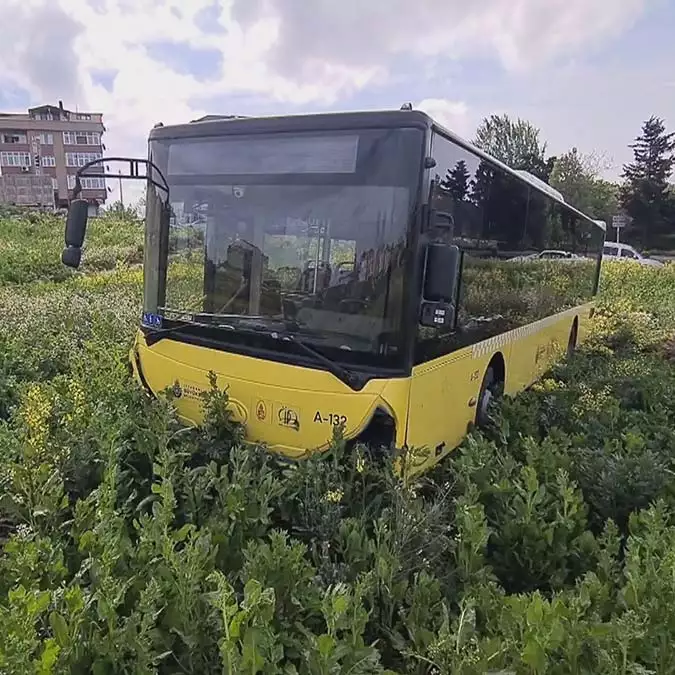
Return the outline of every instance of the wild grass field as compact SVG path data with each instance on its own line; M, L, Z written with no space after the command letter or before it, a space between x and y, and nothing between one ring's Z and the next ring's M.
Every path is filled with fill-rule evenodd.
M91 222L84 271L76 274L60 266L63 226L56 218L8 215L0 223L0 673L52 673L251 673L309 675L535 673L673 673L675 662L675 264L658 270L623 264L604 267L599 309L591 342L527 392L496 409L490 430L474 433L438 469L404 489L389 467L370 462L367 447L348 453L339 441L326 456L288 466L261 451L241 448L239 430L227 416L225 395L215 389L205 401L208 422L199 430L180 429L168 401L150 399L131 381L126 355L140 313L142 233L139 223L107 217Z

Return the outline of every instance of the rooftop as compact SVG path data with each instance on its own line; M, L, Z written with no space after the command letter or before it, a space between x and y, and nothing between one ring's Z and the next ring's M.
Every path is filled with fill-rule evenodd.
M0 111L0 117L5 118L28 119L33 119L38 115L50 115L56 119L52 121L77 121L79 117L85 116L93 118L102 119L103 114L101 112L76 110L71 110L64 107L62 101L58 101L58 105L45 104L28 108L26 112L8 112ZM59 120L62 116L65 120ZM79 121L88 121L79 119Z

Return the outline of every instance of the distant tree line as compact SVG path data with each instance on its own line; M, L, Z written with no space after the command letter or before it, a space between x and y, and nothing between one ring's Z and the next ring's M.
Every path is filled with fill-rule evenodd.
M474 141L475 145L513 168L527 170L562 193L566 201L594 218L604 220L608 226L607 238L614 238L616 232L611 227L613 215L625 215L630 223L621 233L621 239L645 249L675 249L675 187L671 182L675 161L675 132L668 132L661 118L653 116L644 122L640 133L629 146L633 152L633 161L624 166L620 181L615 183L602 178L603 172L610 167L604 156L596 153L583 154L575 147L558 156L547 156L547 143L541 139L540 129L523 119L512 120L508 115L491 115L483 120L477 129Z

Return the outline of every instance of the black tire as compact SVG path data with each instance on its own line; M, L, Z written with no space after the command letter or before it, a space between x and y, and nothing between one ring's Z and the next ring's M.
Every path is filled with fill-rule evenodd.
M566 356L569 359L576 350L577 343L578 325L575 320L571 329L568 341Z
M484 376L477 403L476 414L476 426L480 428L485 428L489 421L488 413L490 404L495 397L495 387L496 383L493 366L489 366Z

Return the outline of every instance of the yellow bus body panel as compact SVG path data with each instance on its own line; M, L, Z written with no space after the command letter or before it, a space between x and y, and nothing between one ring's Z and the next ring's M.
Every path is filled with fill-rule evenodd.
M496 336L415 367L409 378L373 379L358 393L326 371L270 361L197 346L167 339L148 347L142 332L138 332L135 347L139 366L132 357L135 376L156 395L169 388L175 388L177 412L185 423L197 425L204 419L201 393L209 390L209 371L216 373L218 387L227 390L232 417L245 426L246 441L262 444L291 459L298 459L326 449L332 440L334 424L344 423L344 438L353 439L365 429L378 407L388 412L396 423L396 447L409 449L405 475L412 476L430 468L461 442L476 417L476 408L484 374L492 358L500 353L505 365L504 394L514 395L531 385L555 362L566 348L574 320L578 322L577 344L583 343L587 336L594 302L586 304Z
M505 363L504 394L512 396L531 385L555 362L566 349L574 320L578 321L577 345L587 337L592 302L496 336L415 367L411 375L410 405L407 422L406 443L411 455L407 475L417 474L431 467L460 443L475 420L479 395L484 375L494 355L500 353Z
M370 380L361 391L354 391L329 372L205 348L167 339L148 347L140 332L135 340L142 376L153 393L157 394L168 388L175 388L179 396L174 402L178 413L187 423L198 424L203 420L202 392L209 390L209 370L216 374L218 387L227 391L233 418L245 426L247 440L267 445L269 449L292 458L299 458L311 452L325 450L332 440L334 425L343 423L343 436L349 440L362 432L379 406L384 409L395 419L397 432L396 445L401 448L405 442L405 414L408 408L409 378Z

